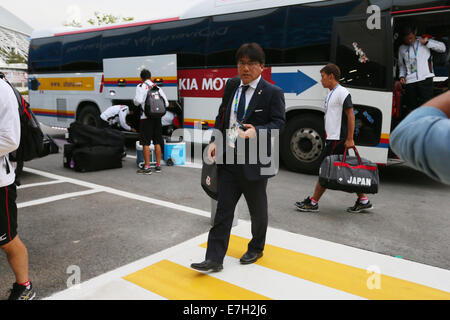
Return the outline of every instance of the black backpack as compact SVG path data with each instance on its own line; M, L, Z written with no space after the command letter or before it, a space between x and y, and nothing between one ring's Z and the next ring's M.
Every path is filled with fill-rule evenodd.
M161 96L159 90L160 90L158 86L154 85L155 86L149 87L149 88L145 102L144 109L144 113L147 118L161 118L166 113L165 102L164 98Z
M23 98L16 88L9 83L4 77L0 75L0 78L10 85L17 99L19 107L19 115L21 127L21 134L20 143L18 149L9 154L9 160L17 162L28 161L37 158L42 157L45 152L44 149L44 135L36 118L30 107L29 103Z

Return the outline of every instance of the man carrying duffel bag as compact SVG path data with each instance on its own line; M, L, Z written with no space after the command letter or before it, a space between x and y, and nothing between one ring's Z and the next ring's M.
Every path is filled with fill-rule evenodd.
M354 109L349 91L339 84L340 75L340 71L339 67L333 64L329 64L320 70L321 76L321 82L324 88L331 89L325 101L325 130L326 134L325 159L331 155L343 155L347 148L355 148L353 136L355 125ZM318 203L327 188L318 181L316 185L314 193L312 197L308 197L304 200L294 204L299 211L306 212L318 212L319 208ZM357 199L354 206L347 208L347 212L357 213L374 208L364 193L357 193Z

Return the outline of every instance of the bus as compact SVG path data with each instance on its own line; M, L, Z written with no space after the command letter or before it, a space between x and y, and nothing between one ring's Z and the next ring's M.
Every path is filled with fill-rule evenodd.
M284 89L286 105L286 124L280 136L280 158L289 170L308 173L316 173L321 163L325 140L324 123L324 101L328 92L320 84L320 69L330 62L336 63L342 71L341 84L350 91L354 105L356 122L355 141L361 156L383 166L395 156L389 149L390 132L405 115L402 97L403 90L398 81L397 51L401 43L399 35L400 29L407 24L416 26L418 35L427 34L446 44L447 53L433 55L435 75L434 90L436 95L449 89L449 69L450 1L418 0L321 0L288 0L284 1L264 0L210 0L193 7L180 17L84 29L34 32L31 37L28 62L30 104L39 120L48 126L67 127L75 120L95 125L101 112L113 104L132 104L136 85L140 82L139 71L144 67L150 68L153 77L162 78L162 85L173 108L179 108L179 118L187 136L194 137L199 130L204 143L208 143L226 81L237 74L235 52L244 42L258 42L267 54L263 78Z

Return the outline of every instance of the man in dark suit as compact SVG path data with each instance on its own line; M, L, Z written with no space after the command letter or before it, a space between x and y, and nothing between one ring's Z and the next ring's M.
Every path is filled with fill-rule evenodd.
M207 252L205 261L191 264L192 268L202 271L219 271L223 269L223 262L228 246L235 208L242 194L246 199L250 213L252 226L252 239L249 243L247 251L239 261L243 264L250 264L258 260L263 254L268 223L267 188L268 178L276 175L265 170L273 164L262 158L264 151L268 157L271 152L271 136L275 135L274 130L281 130L285 122L285 104L283 91L279 88L264 80L261 76L265 61L265 53L257 43L246 43L239 48L236 54L239 78L234 78L228 81L215 123L215 133L208 148L208 157L218 162L218 202L214 225L209 232ZM260 139L265 135L268 140ZM252 148L251 145L255 146L255 140L257 148Z

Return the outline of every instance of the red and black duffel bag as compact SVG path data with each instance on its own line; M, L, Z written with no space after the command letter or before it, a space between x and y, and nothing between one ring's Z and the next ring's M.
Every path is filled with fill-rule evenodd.
M321 186L328 189L337 190L353 193L363 193L374 194L378 192L379 180L377 165L359 156L357 149L353 147L356 156L351 156L347 155L347 147L345 150L344 155L332 155L325 158L321 165L319 173L319 182Z

